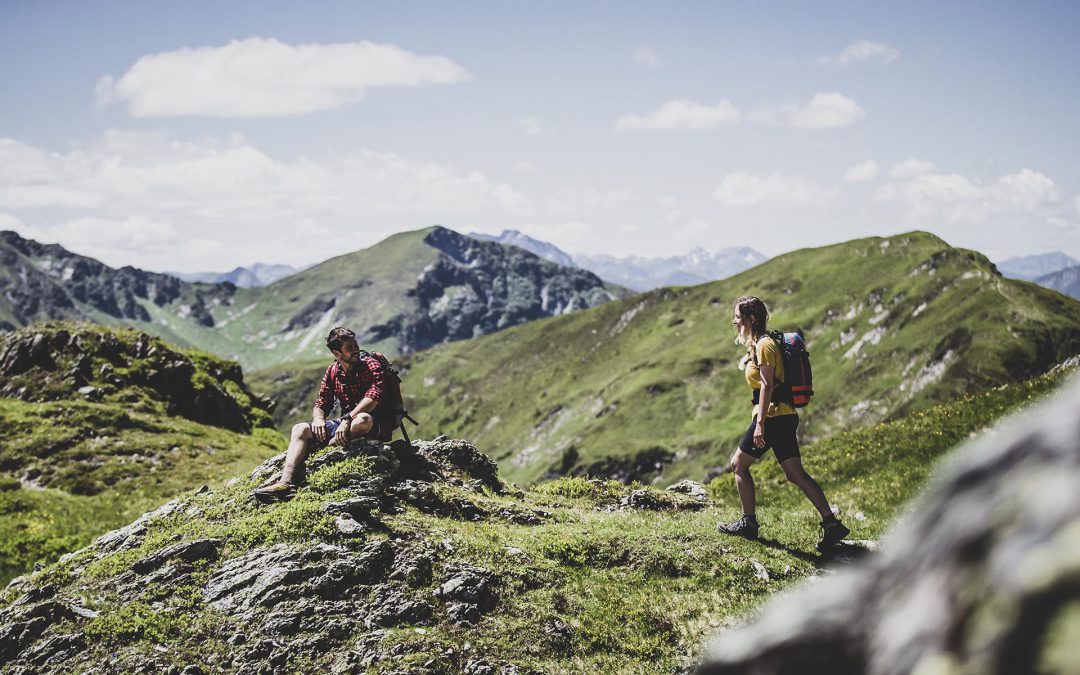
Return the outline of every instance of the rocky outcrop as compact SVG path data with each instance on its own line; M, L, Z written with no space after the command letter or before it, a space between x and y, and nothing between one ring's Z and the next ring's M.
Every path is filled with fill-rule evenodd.
M331 651L338 653L336 670L353 673L378 662L393 662L404 654L383 642L387 629L472 626L498 606L503 581L495 571L458 559L452 546L398 533L386 538L385 515L401 513L409 506L459 519L505 519L502 513L480 509L462 497L444 497L441 485L498 496L508 492L489 459L465 441L440 439L408 445L401 440L389 445L362 442L322 453L310 461L307 476L334 474L334 483L323 488L342 498L324 503L319 511L355 525L356 533L339 527L336 541L303 541L239 547L227 538L203 537L173 543L146 552L150 533L171 522L198 514L194 494L169 503L125 528L102 536L86 549L65 556L67 574L77 579L89 575L88 569L125 555L132 558L95 597L109 597L119 606L154 606L186 587L194 603L210 612L230 648L228 661L215 667L232 672L251 673L293 671ZM71 595L21 576L8 587L22 596L0 614L0 657L7 665L4 673L69 672L91 665L79 659L88 636L87 626L102 614L79 606ZM131 657L119 654L112 667L121 672L170 672L167 656ZM278 456L255 469L252 483L276 479L284 457ZM495 662L477 661L471 672L501 672ZM369 468L350 472L339 469L359 462ZM244 509L263 509L248 501Z
M409 295L417 300L418 308L414 313L400 315L388 322L370 328L364 338L373 342L396 337L403 351L415 351L448 341L472 338L525 322L602 304L615 298L620 289L608 289L603 281L589 271L557 265L516 247L477 240L438 226L425 237L424 242L442 253L420 275Z
M1075 645L1080 582L1080 379L1075 379L1050 402L978 440L951 461L888 540L881 554L857 571L839 574L776 601L755 623L720 635L711 645L701 674L798 672L896 674L916 672L987 673L1080 672L1080 654Z
M243 432L272 424L267 403L247 390L240 366L236 363L178 351L159 339L129 330L113 330L91 324L66 322L41 324L4 335L0 340L0 375L3 379L0 395L30 401L49 401L79 398L102 400L114 396L127 397L139 390L165 404L167 414L185 417L194 421Z

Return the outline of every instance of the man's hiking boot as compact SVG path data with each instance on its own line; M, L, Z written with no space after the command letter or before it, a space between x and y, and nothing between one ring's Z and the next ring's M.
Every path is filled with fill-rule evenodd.
M257 489L253 492L253 496L259 501L263 503L271 503L289 500L295 493L295 488L293 484L282 482L277 482Z
M822 535L820 540L817 545L817 549L823 554L830 552L840 541L850 533L850 530L838 520L834 520L821 523Z
M731 523L719 523L716 528L720 533L744 537L751 540L757 539L759 530L759 525L755 517L744 515L736 521Z

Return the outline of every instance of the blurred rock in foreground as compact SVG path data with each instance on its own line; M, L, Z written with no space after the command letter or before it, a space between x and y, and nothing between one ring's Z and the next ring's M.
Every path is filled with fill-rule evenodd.
M881 555L861 568L806 587L770 604L755 623L717 636L698 672L703 674L746 673L981 673L1080 672L1080 513L1080 382L1080 378L1063 387L1058 397L971 443L946 465L891 536Z

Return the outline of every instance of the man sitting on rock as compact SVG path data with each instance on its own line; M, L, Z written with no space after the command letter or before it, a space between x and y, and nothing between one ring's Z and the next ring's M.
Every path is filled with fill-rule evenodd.
M385 368L378 358L361 351L354 332L344 327L334 327L326 338L326 344L336 359L324 372L313 411L313 421L294 424L283 471L279 482L256 490L256 498L266 501L290 497L293 493L297 475L302 476L304 460L312 448L322 448L328 445L346 446L351 439L366 437L385 442L391 438L396 422L392 406L382 404L387 383ZM335 400L340 402L343 415L338 420L325 418L334 409Z

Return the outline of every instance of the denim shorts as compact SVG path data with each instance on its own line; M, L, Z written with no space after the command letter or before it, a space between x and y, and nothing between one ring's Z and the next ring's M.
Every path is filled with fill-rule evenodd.
M341 419L328 419L324 421L327 433L325 442L319 442L317 437L314 438L319 447L326 447L334 437L338 428L341 423Z
M392 436L395 426L391 421L376 417L372 421L372 428L368 433L366 437L370 439L385 442L389 441ZM317 439L318 447L326 447L333 438L337 430L341 423L341 419L327 419L325 422L327 433L326 441L319 443ZM355 436L352 440L356 440Z

